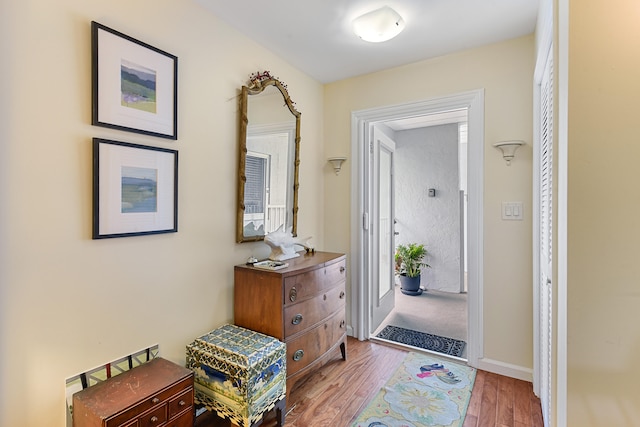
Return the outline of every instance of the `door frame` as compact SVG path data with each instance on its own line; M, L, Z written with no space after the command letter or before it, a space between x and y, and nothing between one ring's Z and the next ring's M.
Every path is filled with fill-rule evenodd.
M366 191L368 187L367 168L365 164L365 150L369 150L370 132L370 125L374 123L464 108L468 110L468 215L468 344L467 359L469 365L476 366L483 355L483 217L484 147L484 89L470 91L416 102L353 111L351 117L351 151L355 158L351 174L351 207L351 240L352 256L350 261L351 281L351 334L360 340L368 340L370 333L370 321L369 310L371 302L370 280L366 270L370 252L366 239L370 209Z

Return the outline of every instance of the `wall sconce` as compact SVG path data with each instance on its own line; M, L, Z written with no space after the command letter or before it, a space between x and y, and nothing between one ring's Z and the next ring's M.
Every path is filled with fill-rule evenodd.
M515 155L516 150L521 146L525 144L525 141L515 140L510 141L504 141L492 144L494 147L498 148L502 151L504 160L505 160L509 167Z
M341 169L342 165L342 163L346 161L348 159L345 157L332 157L327 159L328 161L332 166L336 175L338 175Z
M383 7L364 14L358 17L352 21L353 29L354 33L362 39L369 42L383 42L391 39L398 35L404 28L405 24L403 18L394 10L388 6Z

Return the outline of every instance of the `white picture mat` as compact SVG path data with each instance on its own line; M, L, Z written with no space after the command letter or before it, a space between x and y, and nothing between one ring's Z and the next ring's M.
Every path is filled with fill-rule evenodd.
M175 223L174 201L175 183L175 153L158 151L105 143L99 143L99 235L103 235L173 230ZM138 212L122 213L122 166L129 166L152 169L157 169L157 212Z
M121 126L169 135L174 135L174 59L118 36L98 27L98 118L99 122ZM121 105L121 69L123 59L156 71L156 114Z

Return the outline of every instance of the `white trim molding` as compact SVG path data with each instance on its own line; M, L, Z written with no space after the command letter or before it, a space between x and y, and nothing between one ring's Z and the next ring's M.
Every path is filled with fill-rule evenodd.
M468 336L467 359L469 365L476 366L483 354L483 210L484 160L484 88L448 96L404 104L374 108L352 112L352 145L351 149L354 166L351 170L351 207L351 298L351 326L354 336L361 340L369 339L370 323L369 310L370 304L369 281L366 269L368 232L364 229L369 207L366 193L368 170L364 160L369 144L369 129L372 124L396 119L421 116L440 112L466 108L468 112L468 231L468 268L469 272L468 301Z
M478 360L476 368L501 375L522 380L528 382L532 382L533 378L533 371L532 369L487 358L483 358Z
M558 0L557 5L557 58L556 65L558 102L557 138L558 148L557 167L558 175L557 258L557 288L556 357L556 384L555 415L552 415L553 421L550 425L567 426L568 410L568 342L568 290L568 274L567 270L568 258L568 153L568 137L569 46L569 0Z

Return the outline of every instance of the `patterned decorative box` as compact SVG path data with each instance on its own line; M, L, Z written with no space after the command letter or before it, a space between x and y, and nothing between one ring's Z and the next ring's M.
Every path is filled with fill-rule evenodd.
M227 324L198 338L186 347L186 366L195 372L195 400L222 417L228 418L238 426L249 427L262 418L265 413L278 405L284 412L284 402L286 391L286 345L272 337L233 325Z

